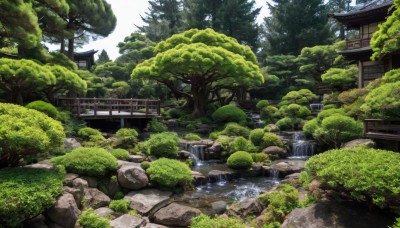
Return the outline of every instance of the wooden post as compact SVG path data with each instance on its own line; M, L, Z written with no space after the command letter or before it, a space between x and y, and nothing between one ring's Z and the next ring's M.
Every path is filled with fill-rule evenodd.
M363 128L364 132L363 131L364 134L364 138L366 136L368 129L368 120L364 120L364 130Z
M160 105L161 107L161 103L159 98L157 104L157 115L160 116L161 110Z
M94 115L96 118L97 114L97 106L96 99L94 96L93 103Z
M109 115L112 116L112 100L110 99L108 99L109 107Z
M146 116L147 118L149 109L148 104L148 99L146 99L145 102Z
M78 98L76 98L77 112L78 117L80 117L81 113L80 99Z
M130 102L130 113L132 117L133 115L133 101L131 97Z

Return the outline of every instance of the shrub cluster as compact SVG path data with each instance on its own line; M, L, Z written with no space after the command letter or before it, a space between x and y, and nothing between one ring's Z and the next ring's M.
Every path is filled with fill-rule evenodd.
M190 227L193 228L221 228L244 228L246 227L243 221L239 219L235 218L210 218L209 216L202 214L200 214L200 215L192 219L192 223Z
M245 138L241 136L236 138L230 143L229 150L232 153L238 151L244 151L253 152L257 151L257 149L250 141Z
M34 101L26 105L25 107L29 109L33 109L41 112L44 113L50 117L56 119L58 118L59 114L58 110L50 103L45 102L41 100L36 100L38 101Z
M250 153L243 151L238 151L229 156L228 160L227 158L227 163L228 167L235 169L245 169L250 168L253 162L252 155L251 157Z
M256 107L257 109L261 110L268 106L269 105L269 101L267 100L261 100L257 102Z
M111 153L116 159L121 160L127 160L129 159L129 155L130 155L128 151L127 150L118 148L119 149L114 149Z
M123 213L127 213L129 210L130 201L122 199L118 200L112 200L109 205L109 208L116 212Z
M398 207L400 203L400 169L399 165L400 159L400 154L383 150L370 149L359 147L345 149L333 150L314 156L307 161L306 166L306 174L302 174L303 178L308 180L315 179L319 180L325 186L329 188L347 193L353 198L360 201L371 201L367 202L383 208L389 206ZM309 176L309 178L304 178L304 176Z
M128 148L133 147L134 144L137 143L138 132L134 129L126 128L120 128L116 133L116 137L120 139L121 141L120 147L121 146L125 147L123 148Z
M150 137L144 144L144 146L147 151L147 153L153 155L157 157L170 157L168 158L176 157L178 154L179 138L177 134L172 132L164 132L162 133L154 134L150 136Z
M56 168L58 169L50 171L37 169L23 168L6 168L0 170L0 227L18 227L20 223L32 216L40 214L46 209L52 206L56 202L56 198L62 193L63 187L63 178L65 174L65 170L59 167Z
M268 155L264 153L251 153L252 158L253 162L259 163L257 162L263 163L268 165L271 162Z
M82 147L73 150L69 153L65 155L57 157L51 159L51 162L64 166L68 172L85 175L92 176L103 176L109 172L117 168L117 159L112 155L104 149L100 148L88 148Z
M185 135L184 138L186 140L193 141L197 141L201 140L201 137L198 135L193 133L189 133Z
M173 188L179 186L183 187L191 184L192 178L191 170L186 164L176 160L164 158L161 158L151 163L150 162L150 167L145 171L149 176L151 180L157 183L162 187L169 188Z
M236 123L228 123L224 129L220 134L231 136L242 136L246 138L249 137L250 131L250 129L246 127L240 125Z
M149 132L153 133L157 133L166 132L168 129L168 127L164 124L158 121L157 118L152 118L150 122L147 124L146 129Z
M101 217L100 215L96 214L92 208L87 208L79 217L79 221L78 219L79 225L83 228L111 228L110 221L105 218Z
M102 135L100 131L99 130L88 127L84 127L84 128L79 129L78 133L78 137L83 141L83 145L90 147L101 146L101 144L105 142L106 140Z
M246 118L247 116L245 112L239 108L234 105L226 105L217 109L212 115L213 120L217 122L218 123L226 123L233 122L240 123L244 124L246 122Z
M274 146L283 147L283 144L279 137L275 134L270 132L266 132L263 136L260 146L262 148L266 148L270 146Z
M249 137L250 141L256 146L259 146L261 144L263 136L264 136L264 130L262 129L255 129L251 131Z

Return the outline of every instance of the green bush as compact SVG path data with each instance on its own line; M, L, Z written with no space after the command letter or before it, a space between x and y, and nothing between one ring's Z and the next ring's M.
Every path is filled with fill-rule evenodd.
M209 135L209 139L216 140L219 136L221 132L215 131L211 132Z
M295 128L295 122L293 118L286 117L281 119L276 122L276 126L281 130L294 130Z
M228 123L224 129L221 133L221 134L231 136L242 136L246 138L248 138L250 133L250 129L246 127L244 127L236 123Z
M251 157L250 153L243 151L238 151L229 156L228 160L227 158L227 163L228 167L235 169L246 169L250 168L253 162L252 155Z
M244 123L246 122L246 113L241 109L233 105L226 105L217 109L212 115L213 120L217 122L218 123L227 123L231 122Z
M147 124L146 129L149 132L153 133L157 133L166 132L168 129L168 127L164 124L158 121L157 118L152 118L150 122Z
M0 170L0 227L19 227L19 224L25 220L41 213L46 209L52 206L56 202L56 198L63 192L63 178L65 174L65 170L59 167L56 168L58 169L49 171L47 170L24 168L6 168Z
M264 136L264 130L262 129L255 129L251 131L250 134L249 138L250 140L255 146L259 146L261 144L263 136Z
M36 100L38 101L34 101L26 105L25 107L29 109L33 109L41 112L44 113L50 117L56 119L59 117L59 113L57 109L50 103L45 102L41 100Z
M391 152L383 150L371 149L359 147L333 150L311 157L304 166L306 171L310 177L307 179L317 179L325 186L334 190L346 193L356 200L374 204L380 207L398 207L400 200L400 165L400 154L395 152Z
M103 176L110 171L116 170L117 166L117 159L112 155L104 149L100 148L88 148L82 147L73 150L69 153L65 155L57 157L51 159L51 162L64 166L68 172L85 175L92 176Z
M130 147L134 145L137 141L138 133L135 129L125 128L120 128L116 133L116 137L120 138L121 139L124 146L129 148Z
M112 200L109 205L109 208L116 212L122 213L126 214L129 210L130 201L122 199L118 200Z
M346 115L344 109L340 109L342 108L338 109L332 109L322 110L317 116L318 121L322 121L324 118L329 117L335 114Z
M262 139L262 143L260 144L260 148L266 148L270 146L274 146L283 147L283 144L279 137L275 134L274 133L266 132L263 137Z
M242 151L255 152L257 149L250 141L241 136L234 139L230 146L230 152Z
M169 119L174 118L172 119L177 119L187 114L188 113L183 110L175 108L172 108L168 110L165 113L165 117Z
M60 149L64 142L65 136L61 123L38 111L11 104L1 103L0 104L0 168L11 166L16 166L19 164L20 160L28 156L44 156L57 151Z
M160 158L150 164L150 167L145 171L149 176L151 180L157 183L162 187L169 188L173 188L179 186L183 187L191 184L192 178L191 170L186 164L176 160L164 158Z
M197 141L201 140L201 137L198 135L193 133L189 133L185 135L184 138L185 140L192 141Z
M99 130L88 127L83 128L79 129L78 133L78 137L83 141L83 145L85 146L92 147L101 146L106 140L102 135L100 131Z
M150 162L146 161L144 161L140 163L141 168L145 170L147 170L150 166Z
M246 227L243 221L239 219L235 218L220 218L216 217L214 218L210 218L209 216L202 214L200 214L200 215L192 219L192 223L190 227L193 228L244 228Z
M303 127L303 130L307 137L308 136L312 136L319 127L319 123L317 118L314 118L314 119L307 121Z
M264 127L264 132L276 132L280 131L279 127L277 125L273 124L268 124L268 125Z
M396 221L394 225L393 223L393 226L388 227L391 228L400 228L400 218L396 218Z
M101 217L100 215L96 214L92 208L87 208L79 217L79 221L78 219L79 225L83 228L111 228L110 221L105 218Z
M179 138L177 134L172 132L164 132L162 133L154 134L150 136L150 138L146 141L144 146L147 150L147 153L153 155L157 157L171 157L169 158L175 157L178 155L179 143Z
M127 160L129 159L129 155L130 155L128 151L127 150L118 148L119 149L114 149L111 153L116 159L121 160Z
M292 91L286 94L282 99L280 106L293 104L306 105L310 104L313 100L317 99L317 96L307 89L302 89L298 91Z
M283 112L286 116L293 118L302 118L302 119L306 118L306 117L311 115L311 112L307 107L296 104L291 104L287 106Z
M124 193L119 191L117 192L116 192L114 196L114 200L118 200L123 199L125 195L124 194Z
M261 100L257 102L256 107L257 109L261 110L269 105L269 101L267 100Z
M227 151L229 150L231 143L233 140L234 139L228 136L222 135L220 135L216 140L216 142L220 143L223 149Z
M267 164L270 164L270 160L268 155L264 153L251 153L252 158L253 162L259 163L257 162L259 162Z

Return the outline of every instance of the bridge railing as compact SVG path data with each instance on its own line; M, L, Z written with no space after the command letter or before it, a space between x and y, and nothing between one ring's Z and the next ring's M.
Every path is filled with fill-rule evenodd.
M381 139L393 141L400 141L400 119L390 119L386 120L380 119L365 119L364 122L364 133L367 138L376 139Z
M66 108L70 110L79 117L86 115L90 112L95 116L99 115L100 112L107 112L108 116L118 116L121 112L129 115L133 115L136 113L142 113L146 115L160 115L160 100L138 99L125 99L103 98L58 98L57 101L58 106Z

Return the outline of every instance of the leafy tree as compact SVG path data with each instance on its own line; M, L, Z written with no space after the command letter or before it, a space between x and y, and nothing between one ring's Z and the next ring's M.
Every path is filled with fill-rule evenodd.
M327 5L328 9L330 13L339 13L345 11L349 11L350 9L351 0L328 0ZM335 32L338 31L339 31L339 38L342 40L346 39L345 38L345 28L343 24L341 23L339 23L335 20L331 20L333 24L333 28Z
M126 98L127 94L130 92L131 88L129 84L127 82L123 81L120 81L112 83L112 87L111 92L113 97L114 96L117 98Z
M326 73L321 76L322 77L322 81L328 84L334 88L339 91L342 91L356 87L357 83L358 75L358 67L354 65L352 66L351 66L347 69L334 68L330 68Z
M103 49L101 53L99 54L98 59L96 62L97 64L101 64L104 63L109 62L111 61L109 57L107 52Z
M153 79L165 85L174 93L185 98L189 105L193 105L193 114L198 117L205 115L208 98L210 92L224 88L233 88L238 86L245 86L261 84L263 79L254 54L248 46L243 46L237 43L234 39L218 33L211 29L202 30L192 29L180 34L174 35L165 41L160 42L155 48L156 56L139 64L132 72L132 78L135 79L141 77ZM184 91L177 82L184 83L190 86L190 92Z
M20 60L9 59L5 58L0 58L0 89L4 90L8 94L11 102L23 105L23 97L33 92L43 91L43 89L56 84L56 78L52 72L49 69L38 64L33 61L24 59Z
M77 70L75 71L74 71L79 77L86 81L87 85L87 97L104 97L104 96L106 93L106 89L105 84L102 79L95 74L92 73L87 70Z

